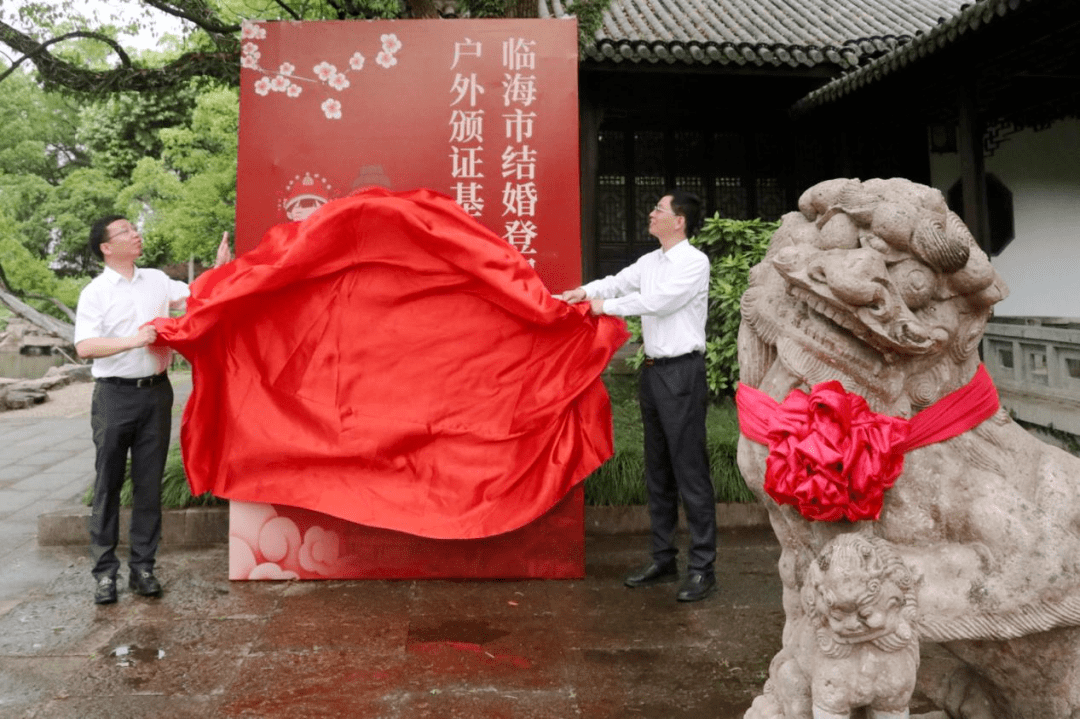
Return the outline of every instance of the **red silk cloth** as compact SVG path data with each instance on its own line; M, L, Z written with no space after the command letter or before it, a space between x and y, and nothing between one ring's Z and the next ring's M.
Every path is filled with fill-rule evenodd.
M962 434L989 418L1000 407L997 392L984 366L980 365L971 381L907 420L872 412L863 396L846 392L838 380L816 384L809 394L794 389L781 404L758 389L740 384L735 395L741 431L748 439L769 446L764 489L777 503L793 505L806 519L823 521L879 519L885 493L902 471L905 452Z
M440 539L480 538L515 530L542 515L613 453L610 403L600 376L611 357L629 336L621 319L588 314L588 303L572 306L554 298L518 251L474 220L449 198L429 190L392 193L377 187L329 203L305 221L272 227L253 251L196 279L184 317L154 320L160 340L187 356L193 366L193 390L182 419L181 444L191 491L231 499L302 507L360 524Z

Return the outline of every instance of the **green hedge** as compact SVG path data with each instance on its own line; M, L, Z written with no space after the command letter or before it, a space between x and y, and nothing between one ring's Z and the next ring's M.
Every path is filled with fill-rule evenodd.
M780 222L767 222L760 219L746 220L723 219L718 213L704 221L702 230L690 241L709 255L711 267L708 314L706 329L706 365L710 391L715 399L733 396L738 380L737 336L741 319L740 308L741 299L748 286L750 269L763 259L773 234L779 226ZM640 320L633 316L626 321L632 334L631 341L640 341ZM645 358L642 350L627 362L636 370Z

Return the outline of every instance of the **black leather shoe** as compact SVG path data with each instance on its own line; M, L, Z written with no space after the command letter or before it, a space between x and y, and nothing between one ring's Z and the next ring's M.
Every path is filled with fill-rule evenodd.
M711 574L695 573L691 573L681 586L676 596L677 600L681 602L691 602L698 601L705 598L715 590L715 577Z
M662 565L654 563L627 576L624 582L625 586L633 588L649 586L676 581L678 577L677 566L673 563Z
M140 570L142 571L132 571L129 578L129 588L137 594L144 596L155 597L160 597L163 591L160 584L151 571Z
M102 605L114 603L117 601L117 596L116 581L114 577L105 576L98 579L95 590L94 597L95 604Z

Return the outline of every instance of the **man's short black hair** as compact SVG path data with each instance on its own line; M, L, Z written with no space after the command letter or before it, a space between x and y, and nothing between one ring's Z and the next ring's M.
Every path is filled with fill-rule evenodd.
M686 237L694 237L700 228L701 220L701 200L697 195L683 190L674 189L667 193L672 198L671 205L673 213L685 219Z
M119 215L110 215L97 220L91 227L89 238L89 248L92 254L100 260L104 260L103 252L101 250L101 244L108 241L107 234L107 229L109 225L118 220L126 220L126 217Z

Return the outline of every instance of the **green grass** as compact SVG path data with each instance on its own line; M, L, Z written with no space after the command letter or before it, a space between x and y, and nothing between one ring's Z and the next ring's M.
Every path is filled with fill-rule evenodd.
M637 399L637 374L609 374L604 377L612 401L614 439L614 456L585 480L585 500L587 505L598 506L643 505L648 501L644 478L643 431ZM729 398L709 407L707 419L707 436L712 478L718 502L754 502L755 498L746 485L736 465L736 453L739 431L735 407Z
M612 402L614 439L614 456L585 480L585 500L588 505L603 506L644 505L648 501L644 480L643 433L637 398L637 374L607 374L604 379ZM755 498L745 484L736 465L736 450L739 432L735 406L729 398L709 407L707 419L708 446L712 477L718 502L754 502ZM189 490L178 444L170 447L163 478L162 503L166 509L226 503L208 494L193 498ZM123 506L131 505L131 482L126 478L120 499ZM84 495L84 503L90 505L92 497L92 485Z

